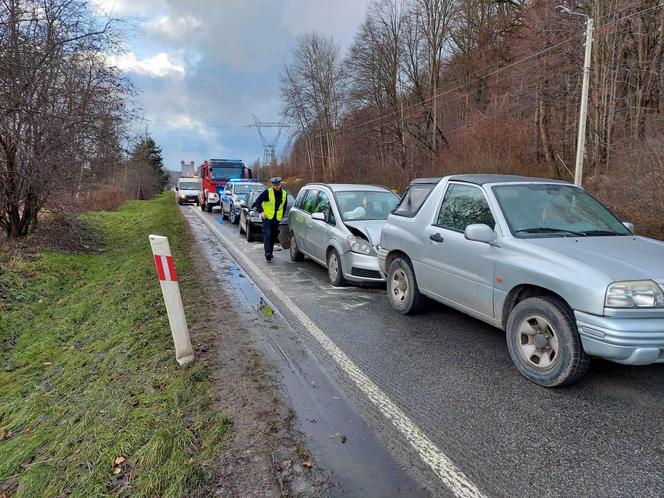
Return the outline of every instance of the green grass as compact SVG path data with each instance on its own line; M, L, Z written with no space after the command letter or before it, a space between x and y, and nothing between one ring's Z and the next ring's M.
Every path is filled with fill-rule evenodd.
M175 362L172 340L147 236L151 233L169 236L183 294L200 292L187 251L185 224L169 194L150 201L127 202L119 211L88 214L85 218L103 238L105 250L92 254L69 254L47 251L0 269L0 496L4 485L15 496L57 496L64 492L87 497L113 495L190 496L203 493L213 475L215 459L221 452L230 421L212 406L210 373L201 360L184 369ZM113 475L114 458L126 457L119 474Z

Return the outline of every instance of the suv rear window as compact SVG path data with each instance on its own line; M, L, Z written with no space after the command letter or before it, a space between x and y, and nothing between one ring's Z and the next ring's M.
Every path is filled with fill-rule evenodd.
M431 183L433 184L411 184L392 213L396 215L411 217L415 216L430 194L437 184Z

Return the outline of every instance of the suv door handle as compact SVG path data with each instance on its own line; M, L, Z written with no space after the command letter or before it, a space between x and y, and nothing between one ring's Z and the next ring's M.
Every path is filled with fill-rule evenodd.
M435 234L431 234L429 238L433 241L438 242L443 242L444 240L444 238L438 233L433 233Z

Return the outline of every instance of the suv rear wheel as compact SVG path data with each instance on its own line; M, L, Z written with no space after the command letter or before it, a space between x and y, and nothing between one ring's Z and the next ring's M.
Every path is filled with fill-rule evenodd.
M506 338L510 355L519 372L532 382L545 387L555 387L569 385L583 377L589 368L590 360L583 349L572 312L566 304L558 298L546 296L527 298L516 305L509 316L506 328Z
M418 288L413 270L409 261L403 257L398 257L393 260L389 266L387 274L387 282L388 298L392 306L400 313L405 315L410 314L415 314L421 311L426 303L426 298L420 292Z

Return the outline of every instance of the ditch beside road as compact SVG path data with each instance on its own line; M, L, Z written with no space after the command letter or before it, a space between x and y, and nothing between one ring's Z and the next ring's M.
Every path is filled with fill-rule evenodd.
M593 362L589 375L576 385L562 389L544 389L529 382L518 374L510 359L502 332L442 305L431 304L426 313L414 317L402 316L391 310L382 287L330 287L325 269L310 261L291 263L288 251L276 251L274 263L265 264L260 243L246 243L235 226L221 219L220 213L205 214L188 206L182 210L195 231L205 230L215 235L212 246L225 246L240 265L239 273L250 277L295 332L294 338L306 346L396 462L432 495L448 495L460 481L453 475L456 470L481 493L490 496L609 496L622 495L657 496L664 485L664 426L660 423L664 410L664 365L629 367L598 360ZM349 360L408 421L434 446L430 453L392 418L345 367L329 351L333 350ZM311 429L306 419L301 421L305 434ZM451 466L440 466L442 454ZM319 331L330 341L323 346Z

